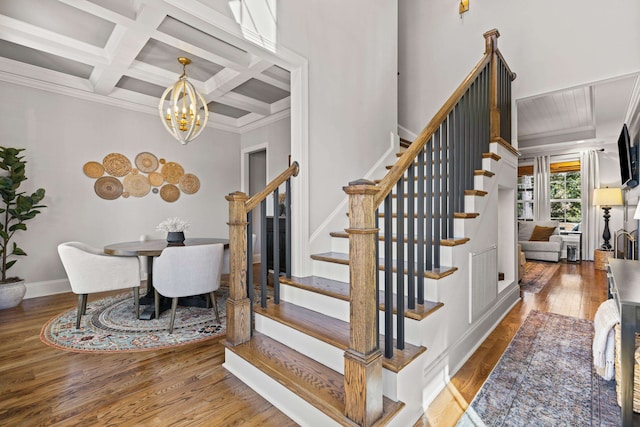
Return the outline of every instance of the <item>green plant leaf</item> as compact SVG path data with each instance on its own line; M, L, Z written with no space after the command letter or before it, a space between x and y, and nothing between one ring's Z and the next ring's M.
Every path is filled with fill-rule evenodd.
M11 260L6 263L6 269L4 270L7 270L13 266L17 261L18 260Z

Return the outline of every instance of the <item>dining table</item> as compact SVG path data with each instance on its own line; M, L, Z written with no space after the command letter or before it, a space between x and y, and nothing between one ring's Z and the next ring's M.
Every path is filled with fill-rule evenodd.
M147 306L140 314L140 320L149 320L154 318L155 314L155 302L153 282L153 262L154 258L160 256L163 250L168 247L183 246L192 246L210 244L223 244L226 250L229 246L229 240L224 238L186 238L182 244L168 243L166 239L157 239L132 241L109 244L103 248L105 254L117 256L140 257L142 256L147 257L147 291L145 295L140 298L140 304ZM180 298L180 305L200 306L206 307L206 299L199 296L184 298ZM162 298L160 310L163 311L167 309L170 304L168 299Z

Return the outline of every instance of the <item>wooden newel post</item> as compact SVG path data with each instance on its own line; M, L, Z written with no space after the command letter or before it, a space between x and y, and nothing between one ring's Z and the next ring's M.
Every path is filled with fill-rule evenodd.
M250 341L251 331L250 301L246 292L246 269L247 261L246 246L246 237L247 215L245 202L250 198L243 192L234 192L225 197L229 202L229 271L229 282L230 292L227 302L227 333L226 340L229 345L234 346Z
M490 141L496 141L501 138L500 127L500 110L498 104L498 92L499 88L498 83L498 67L499 65L497 49L497 39L500 35L497 29L493 29L483 34L485 38L485 54L491 54L490 77L490 95L489 99L490 105Z
M373 202L379 190L373 182L365 180L351 182L344 190L349 196L349 216L350 224L348 228L350 253L350 344L345 353L344 379L346 400L345 405L345 415L360 426L372 426L383 414L382 365L382 354L377 343L377 313L378 307L376 288L376 234L375 217L376 207Z

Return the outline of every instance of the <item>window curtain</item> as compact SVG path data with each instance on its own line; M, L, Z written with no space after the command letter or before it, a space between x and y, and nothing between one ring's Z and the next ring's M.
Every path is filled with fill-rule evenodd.
M544 156L538 156L534 158L534 207L534 220L539 221L543 221L550 220L551 213L550 204L550 158L549 154Z
M593 197L594 189L599 187L599 160L597 152L593 150L582 152L581 159L581 183L582 207L581 211L582 215L582 222L580 226L582 233L582 260L594 260L594 250L599 247L599 220L603 217L599 214L597 206L593 206Z

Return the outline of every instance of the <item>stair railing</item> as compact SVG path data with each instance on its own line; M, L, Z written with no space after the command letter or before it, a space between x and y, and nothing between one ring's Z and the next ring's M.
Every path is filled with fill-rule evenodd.
M404 349L405 286L408 308L414 309L416 297L419 305L424 303L424 276L439 277L445 271L440 264L440 239L453 238L454 217L464 217L464 190L473 189L475 172L482 166L482 153L488 151L490 141L510 146L510 84L515 77L497 49L498 30L491 30L484 34L486 47L484 56L378 184L365 180L352 181L344 190L349 196L349 205L350 285L350 344L345 356L346 416L360 425L370 425L382 414L382 354L379 341L379 269L384 271L385 342L384 357L392 358L394 350L394 308L396 313L396 349ZM384 249L379 249L379 216L384 218ZM397 217L395 231L392 226L393 214ZM379 266L380 251L385 265ZM395 308L393 298L394 286L396 294ZM405 274L409 282L405 284Z
M280 260L279 224L280 204L284 204L285 230L285 275L291 278L291 178L297 176L299 169L298 163L294 162L290 166L258 193L250 197L242 192L234 192L225 197L229 204L229 296L227 300L227 344L233 346L249 341L252 335L254 294L252 256L248 257L247 254L253 254L253 242L247 236L252 236L254 223L253 212L260 205L259 219L261 226L261 306L266 308L267 294L267 279L268 275L267 264L267 198L273 195L273 251L274 303L279 304L280 298L279 276L281 271ZM284 203L280 202L279 186L285 185Z

